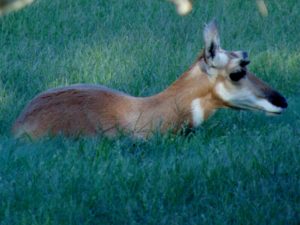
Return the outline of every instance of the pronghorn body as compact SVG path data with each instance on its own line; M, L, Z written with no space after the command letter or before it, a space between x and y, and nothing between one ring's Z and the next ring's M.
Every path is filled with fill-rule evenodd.
M162 131L172 128L175 130L180 129L183 123L187 123L191 126L199 124L210 115L211 112L223 105L221 101L213 96L206 76L200 74L196 75L195 72L202 73L196 66L182 76L182 77L166 90L156 95L144 98L131 96L99 85L87 85L85 84L53 89L47 91L35 97L29 104L26 109L18 118L14 126L14 133L18 136L24 132L29 134L34 137L38 137L48 133L57 133L61 132L68 135L75 135L80 133L89 134L95 134L98 132L103 132L107 135L114 135L120 129L124 130L131 133L135 136L147 137L153 130L158 128ZM192 115L198 111L201 115Z
M285 99L277 92L272 89L246 70L246 66L249 62L245 52L228 52L221 49L219 45L219 38L215 23L210 23L204 30L205 49L188 71L184 74L168 88L159 94L149 97L135 97L98 85L77 85L49 90L35 97L27 106L16 121L13 127L13 131L17 137L26 134L35 137L39 137L48 133L53 134L62 133L67 135L90 134L103 133L108 136L114 136L120 129L136 137L148 137L154 129L159 129L163 132L169 129L176 131L186 124L191 127L197 127L217 109L223 107L250 109L258 109L272 113L280 113L287 105Z

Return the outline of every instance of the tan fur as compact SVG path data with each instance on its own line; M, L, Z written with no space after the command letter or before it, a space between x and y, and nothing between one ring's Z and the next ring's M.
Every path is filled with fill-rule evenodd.
M91 85L83 84L49 90L35 97L25 108L13 125L13 132L17 138L25 134L35 138L48 134L83 135L94 135L98 133L102 133L107 136L115 136L119 129L135 137L147 138L154 130L158 129L163 132L169 129L178 130L186 123L190 126L197 125L207 118L217 109L221 107L228 107L246 109L257 109L272 113L279 113L288 106L284 98L249 72L241 79L237 81L231 79L229 75L242 69L240 64L243 59L241 54L237 52L228 52L220 48L219 39L216 24L212 21L204 30L205 48L190 69L169 87L159 94L148 97L134 97L118 91L99 85Z
M166 90L154 96L142 98L130 96L120 92L98 85L89 85L83 84L49 90L35 97L25 108L14 124L13 128L13 132L16 136L20 136L25 133L35 138L48 134L55 134L62 133L66 135L75 135L82 134L91 135L100 132L104 132L107 136L115 135L118 129L124 130L138 137L147 137L153 130L158 128L165 132L168 128L180 129L183 122L191 123L190 102L197 97L203 98L205 107L205 117L207 118L213 110L223 105L221 101L212 94L212 88L206 74L201 71L197 62L194 65Z

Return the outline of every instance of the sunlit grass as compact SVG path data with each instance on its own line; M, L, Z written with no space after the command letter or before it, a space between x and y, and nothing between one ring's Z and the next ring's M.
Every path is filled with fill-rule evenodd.
M0 18L0 219L1 224L300 224L300 106L299 99L300 69L300 44L300 2L295 0L283 1L265 1L268 7L268 16L262 17L256 7L255 1L193 1L193 12L184 17L178 16L168 1L109 1L83 0L51 1L41 0L18 12ZM163 90L191 65L202 47L202 27L214 16L220 24L221 42L225 49L249 51L251 62L249 69L286 96L289 103L288 111L277 117L268 117L261 113L221 110L199 128L196 133L188 137L156 134L148 141L134 141L125 136L110 140L102 137L73 139L62 137L47 138L32 142L13 139L10 133L11 124L28 101L38 93L49 88L77 83L98 83L139 96L151 95Z

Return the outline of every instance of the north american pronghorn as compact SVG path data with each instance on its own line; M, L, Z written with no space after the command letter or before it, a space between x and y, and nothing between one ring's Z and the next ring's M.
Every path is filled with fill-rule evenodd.
M25 108L13 126L13 132L17 138L25 134L35 138L48 134L83 135L93 135L100 132L107 136L114 136L120 129L136 137L147 138L156 128L162 132L172 129L177 132L185 123L190 127L197 127L216 110L223 107L241 109L261 110L273 114L279 114L288 106L284 97L259 79L246 69L249 62L247 53L242 51L226 51L221 48L216 24L213 20L204 29L204 49L196 61L183 75L164 91L153 96L147 97L134 97L121 92L98 85L79 84L61 88L51 89L36 96Z

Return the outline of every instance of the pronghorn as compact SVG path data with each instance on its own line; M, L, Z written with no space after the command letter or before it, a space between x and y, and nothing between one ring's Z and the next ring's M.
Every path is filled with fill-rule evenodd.
M93 135L101 132L107 136L115 136L120 129L135 137L147 138L155 129L164 132L170 129L177 132L185 124L191 128L197 127L215 111L219 108L226 108L259 110L274 114L279 114L288 106L284 97L259 79L246 69L249 62L247 53L242 51L226 51L221 48L216 24L213 20L204 29L204 48L197 60L182 76L166 89L160 93L149 97L134 97L121 92L98 85L79 84L61 88L51 89L36 96L25 108L14 124L13 131L16 137L26 134L34 138L40 137L47 134L83 135Z

